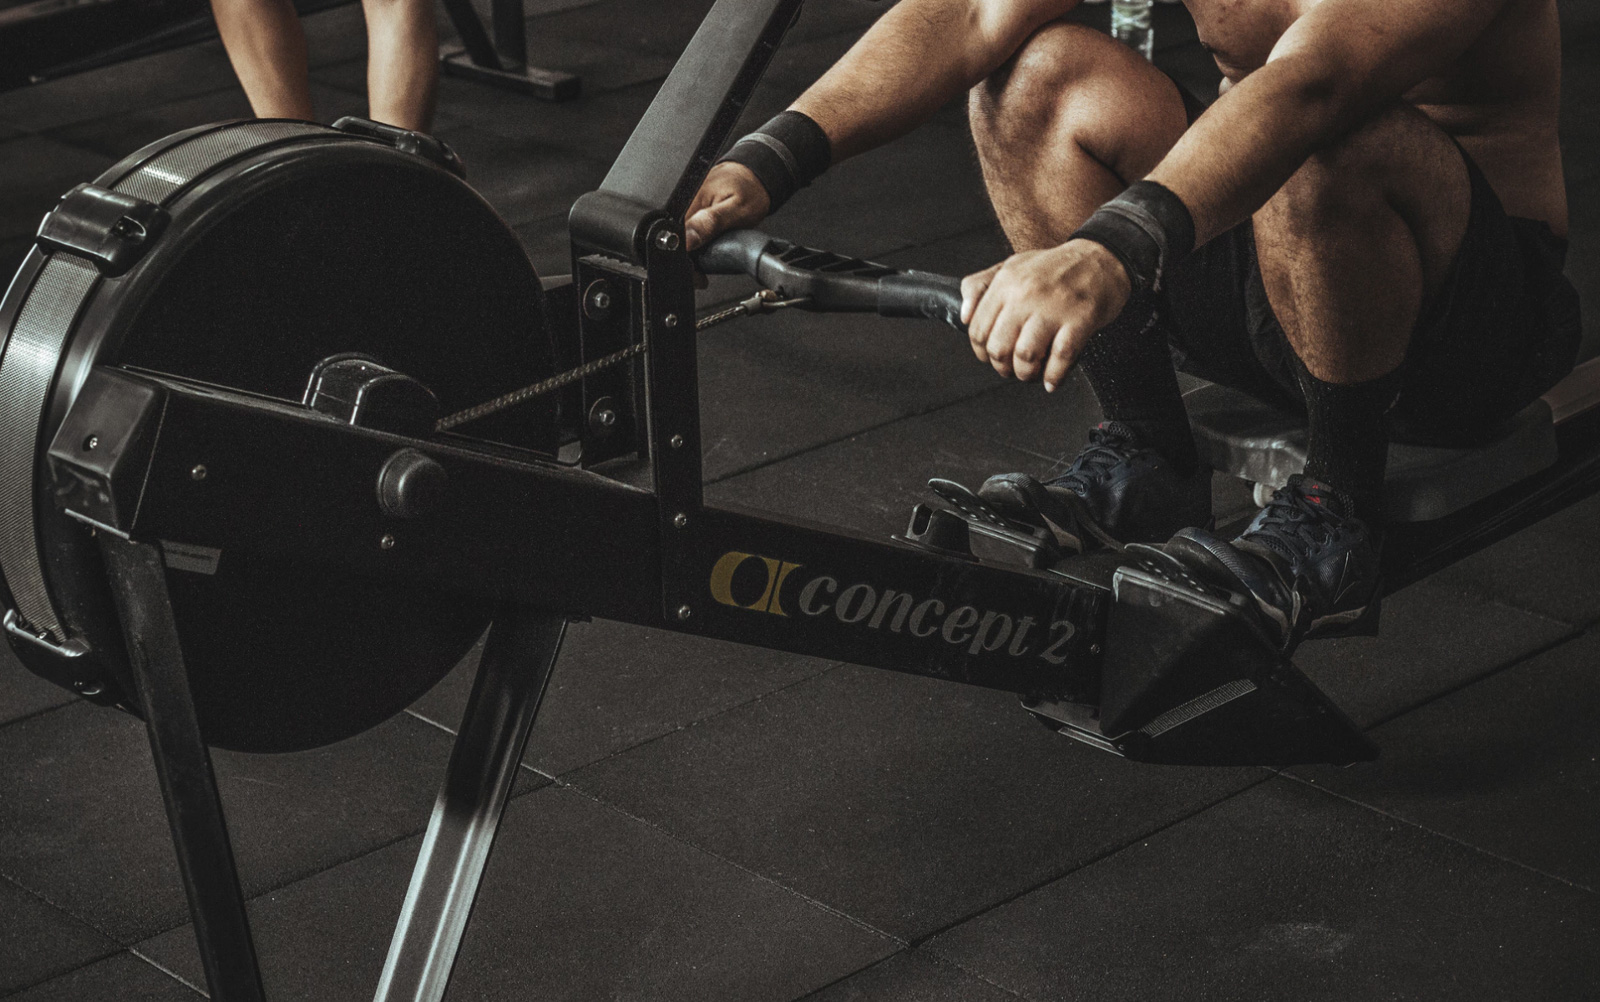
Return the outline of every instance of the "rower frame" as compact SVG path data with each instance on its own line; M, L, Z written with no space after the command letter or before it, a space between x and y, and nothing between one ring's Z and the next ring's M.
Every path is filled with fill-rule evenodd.
M718 0L600 188L576 202L571 221L574 283L556 296L558 357L579 364L643 345L642 370L598 373L573 392L569 417L611 409L611 422L568 421L585 466L631 454L652 460L652 490L638 489L553 459L448 433L422 437L347 422L302 406L155 373L101 367L90 374L48 453L63 512L100 533L212 993L221 1002L261 999L260 977L206 748L197 726L163 579L184 548L267 557L365 578L413 580L494 603L495 621L378 989L379 1001L442 999L508 792L570 618L593 616L1022 693L1081 741L1139 759L1167 732L1229 705L1267 707L1285 731L1327 739L1320 752L1342 762L1369 756L1371 747L1225 597L1191 594L1103 557L1077 557L1048 569L1004 564L703 503L692 262L683 246L682 215L799 8L802 0ZM1558 423L1559 460L1550 469L1438 522L1394 527L1385 550L1386 588L1399 588L1600 490L1600 415L1590 397ZM420 450L442 469L449 488L442 507L421 518L399 518L374 503L374 481L401 450ZM1095 715L1111 679L1127 732L1099 735ZM1161 706L1145 705L1160 686L1178 687ZM1175 679L1165 669L1198 665L1195 679ZM92 438L120 444L92 454L81 446Z

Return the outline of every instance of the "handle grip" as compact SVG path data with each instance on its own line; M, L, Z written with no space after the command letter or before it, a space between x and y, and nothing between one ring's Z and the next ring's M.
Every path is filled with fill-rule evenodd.
M747 274L786 299L802 300L797 307L818 312L875 312L887 317L912 317L940 320L965 333L959 318L961 304L960 279L918 271L901 271L876 263L794 244L754 230L732 230L716 238L698 254L698 267L707 274Z
M960 279L951 276L911 270L900 273L886 276L879 280L878 312L885 317L916 317L941 321L962 332L967 331L960 319L963 298Z

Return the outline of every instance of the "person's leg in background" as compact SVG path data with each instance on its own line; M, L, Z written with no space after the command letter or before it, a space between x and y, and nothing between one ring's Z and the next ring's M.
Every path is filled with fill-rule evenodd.
M256 117L310 120L313 116L310 93L306 41L292 0L212 0L213 13L227 53Z
M438 74L439 44L431 0L363 0L369 43L368 70L369 114L373 120L402 128L426 132L431 129L434 115Z

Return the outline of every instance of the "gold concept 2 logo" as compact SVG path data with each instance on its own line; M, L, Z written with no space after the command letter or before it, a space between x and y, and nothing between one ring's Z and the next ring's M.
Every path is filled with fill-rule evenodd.
M793 611L808 618L830 614L843 625L895 633L907 632L918 638L938 638L951 645L965 647L972 656L1001 652L1012 657L1036 656L1055 666L1064 663L1069 655L1064 646L1076 634L1076 625L1067 619L1058 619L1039 631L1040 620L1033 616L1015 616L966 604L950 608L943 600L875 586L867 581L843 586L837 578L823 574L811 577L798 590ZM724 553L712 567L708 583L712 599L724 606L789 618L791 610L784 607L782 597L786 580L804 565L741 551Z

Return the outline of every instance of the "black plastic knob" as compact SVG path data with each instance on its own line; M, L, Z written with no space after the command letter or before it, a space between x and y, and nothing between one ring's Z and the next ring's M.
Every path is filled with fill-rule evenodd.
M443 500L448 484L447 472L439 463L418 450L408 448L397 451L385 463L379 474L377 485L377 495L380 506L389 515L401 518L416 518L425 516L438 509Z

